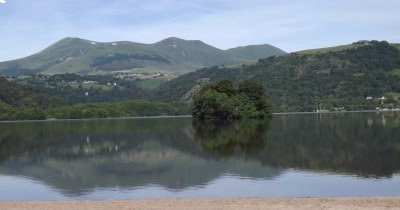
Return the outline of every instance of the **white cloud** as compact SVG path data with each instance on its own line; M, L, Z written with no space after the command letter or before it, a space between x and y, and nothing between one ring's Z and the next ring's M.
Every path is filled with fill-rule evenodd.
M0 4L5 4L6 2L6 0L0 0Z
M126 40L139 42L152 43L170 36L174 36L189 39L199 39L217 47L225 49L241 45L269 43L288 51L349 43L361 39L383 39L393 42L400 42L398 35L400 31L400 17L397 12L400 7L400 0L388 0L383 3L375 0L339 0L335 1L313 0L305 1L287 0L283 1L261 0L251 0L247 1L235 0L143 0L89 0L85 1L77 0L46 0L36 1L14 0L7 3L7 7L0 7L0 30L2 34L0 60L4 60L28 55L38 51L58 40L67 36L80 37L97 41L111 41Z

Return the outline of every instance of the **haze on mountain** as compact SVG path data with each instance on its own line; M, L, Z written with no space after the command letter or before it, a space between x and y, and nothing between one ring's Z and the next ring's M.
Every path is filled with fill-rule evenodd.
M41 51L33 55L20 59L0 63L0 74L5 75L38 74L59 74L68 73L91 74L103 74L116 71L131 70L138 70L142 72L163 72L186 73L202 68L218 65L228 65L248 63L256 61L261 58L287 54L279 48L267 44L246 46L223 50L216 48L198 40L185 40L178 38L172 37L152 44L145 44L125 41L111 42L98 42L76 38L66 38L61 40Z

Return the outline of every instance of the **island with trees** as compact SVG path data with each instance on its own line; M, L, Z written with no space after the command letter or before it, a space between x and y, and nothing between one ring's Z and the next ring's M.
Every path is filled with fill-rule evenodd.
M246 80L239 82L236 87L230 80L221 80L217 82L203 86L199 92L193 97L192 112L193 118L197 120L208 120L206 119L221 120L248 119L262 119L271 117L272 113L272 108L266 96L266 91L263 85L255 80Z

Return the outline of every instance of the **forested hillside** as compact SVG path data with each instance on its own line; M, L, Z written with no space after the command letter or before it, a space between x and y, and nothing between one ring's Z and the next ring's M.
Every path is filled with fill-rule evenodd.
M45 117L43 110L62 105L64 101L58 98L37 90L21 86L10 82L5 79L0 77L0 120L23 119L44 119Z
M60 105L63 102L60 99L44 93L35 89L29 88L19 85L10 82L5 79L0 77L0 104L7 105L13 107L27 107L44 108L48 108Z
M71 119L94 118L123 117L135 117L169 115L184 115L190 113L188 105L183 103L169 103L146 100L148 93L133 82L129 81L121 80L108 76L82 76L74 74L64 74L60 75L48 76L41 75L19 78L8 78L12 81L0 77L0 120L32 120L55 119Z
M400 93L400 52L398 48L386 42L371 41L371 42L354 43L352 46L334 50L301 52L278 57L271 57L261 60L255 65L232 68L219 67L207 68L187 74L164 84L154 91L154 98L173 101L180 100L188 100L187 96L193 94L198 87L211 81L227 79L237 82L241 80L252 78L260 81L267 87L268 93L276 111L311 111L317 109L324 109L343 108L349 110L374 109L378 106L382 106L395 109L398 104ZM379 99L385 95L384 105Z
M70 104L79 103L102 102L109 102L123 100L146 99L148 98L148 92L138 85L137 82L133 81L116 78L110 75L89 75L67 74L59 74L50 76L46 75L32 75L19 78L13 78L13 83L33 89L39 90L48 94L61 98Z

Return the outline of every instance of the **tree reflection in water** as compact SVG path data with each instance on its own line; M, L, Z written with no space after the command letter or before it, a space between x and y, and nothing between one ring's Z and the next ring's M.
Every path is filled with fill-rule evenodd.
M319 115L290 115L274 116L271 122L254 120L234 121L230 123L212 122L202 123L194 122L189 118L165 119L69 121L12 123L0 123L0 174L5 175L29 177L42 181L68 195L75 195L96 189L96 187L111 188L117 186L128 188L154 184L163 186L169 189L178 190L189 187L205 185L225 174L233 174L238 176L264 180L278 177L288 169L354 176L372 180L390 178L400 172L400 113L347 113L340 115L329 114Z
M243 155L247 157L256 155L265 149L267 136L270 125L270 120L242 120L238 121L193 121L193 126L195 129L195 134L194 139L206 150L214 152L224 157L230 157L234 155Z

